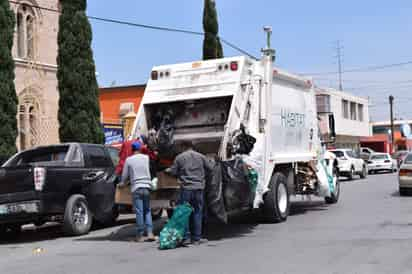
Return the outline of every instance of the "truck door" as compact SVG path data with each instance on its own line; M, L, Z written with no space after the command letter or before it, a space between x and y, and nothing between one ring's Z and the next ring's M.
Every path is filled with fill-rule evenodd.
M90 209L94 215L95 218L100 221L104 221L112 215L112 211L114 207L115 183L116 181L115 168L108 152L103 146L93 145L85 145L83 146L86 165L86 170L82 177L85 187L85 193Z

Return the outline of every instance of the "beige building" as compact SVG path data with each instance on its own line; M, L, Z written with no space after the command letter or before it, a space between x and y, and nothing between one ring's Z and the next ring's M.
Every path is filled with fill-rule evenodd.
M15 84L19 102L18 111L18 132L17 145L20 150L40 145L54 144L59 142L57 113L58 107L57 67L56 63L58 26L59 15L60 14L35 7L43 7L56 10L59 9L59 5L58 0L13 0L10 7L14 10L16 17L16 23L13 52L13 56L15 61Z

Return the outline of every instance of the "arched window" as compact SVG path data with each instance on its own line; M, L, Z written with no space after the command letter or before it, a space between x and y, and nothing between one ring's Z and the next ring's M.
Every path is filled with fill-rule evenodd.
M17 13L17 35L18 57L32 59L35 55L36 21L35 14L33 10L28 4L23 4L19 6Z
M28 89L19 99L19 136L20 150L28 149L38 145L39 141L40 117L40 105L38 101L35 96L34 92Z

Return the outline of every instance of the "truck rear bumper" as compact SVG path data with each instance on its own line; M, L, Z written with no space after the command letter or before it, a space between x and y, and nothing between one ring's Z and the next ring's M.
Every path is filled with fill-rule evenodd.
M42 208L40 200L34 200L32 201L27 201L8 203L4 204L0 204L0 224L15 223L25 223L38 220L42 217L41 216Z

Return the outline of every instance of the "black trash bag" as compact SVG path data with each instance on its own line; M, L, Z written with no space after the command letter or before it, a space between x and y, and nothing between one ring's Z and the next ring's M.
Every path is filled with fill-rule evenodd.
M234 139L233 144L233 154L235 154L248 155L253 149L257 139L252 136L247 134L245 130L245 127L241 123L240 132Z
M233 160L222 162L222 173L223 191L226 211L239 210L239 209L248 208L252 202L253 196L252 189L248 179L248 172L247 168L245 164L242 160L237 158Z
M175 145L174 134L175 128L174 121L175 123L174 115L173 111L169 110L170 111L165 111L164 114L160 127L157 133L157 146L161 157L173 157L175 153Z
M208 209L207 213L214 216L218 219L224 223L227 223L227 213L225 207L224 199L223 194L222 171L222 163L219 161L217 161L213 170L212 174L208 178L205 191L207 209Z

